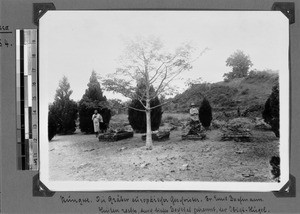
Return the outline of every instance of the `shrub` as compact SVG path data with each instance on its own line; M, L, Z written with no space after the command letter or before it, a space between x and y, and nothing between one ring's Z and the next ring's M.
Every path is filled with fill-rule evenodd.
M99 112L103 119L103 124L100 124L100 129L103 130L107 130L109 126L109 124L112 114L110 109L106 108L102 108Z
M79 105L79 113L80 117L79 119L80 123L79 124L81 131L87 134L92 133L94 132L94 128L93 123L91 118L94 113L96 109L100 115L101 115L103 119L103 123L100 128L105 130L108 128L111 117L111 113L110 109L106 108L104 104L101 102L86 102L82 100Z
M243 117L239 117L234 119L229 120L227 124L226 123L226 127L237 128L241 128L250 129L254 127L254 125L252 121L251 120L251 119Z
M278 83L273 86L271 95L270 95L265 104L265 107L262 113L262 115L266 123L267 123L272 127L272 131L275 133L276 137L279 137L280 136L279 131L280 118L279 117L279 85Z
M62 106L61 107L61 103L54 103L53 107L53 111L55 111L56 112L52 115L54 116L53 118L56 123L57 127L57 133L60 134L70 134L74 133L76 129L77 109L77 104L75 101L69 100Z
M87 103L83 101L80 101L79 106L79 125L81 132L88 133L92 133L94 132L92 120L91 120L93 113L94 115L94 110L100 110L93 107L95 106L92 106Z
M167 123L176 127L181 126L184 119L181 119L181 120L178 118L171 115L166 116L165 118L163 118L161 123L163 123L161 124Z
M242 113L242 116L245 117L249 117L254 118L259 116L264 108L265 107L261 104L255 104L251 105L245 109Z
M146 113L141 111L139 111L132 109L132 108L144 110L144 108L140 102L139 100L132 100L131 104L129 105L128 114L128 119L130 124L135 131L139 133L145 133L146 131ZM161 106L158 107L151 110L151 130L153 131L158 129L160 125L162 116L162 110ZM153 107L159 105L160 103L159 99L157 97L150 101L150 106ZM145 101L142 102L145 104Z
M52 110L50 105L49 109L48 118L48 139L50 142L55 135L56 135L57 131L57 126Z
M206 130L210 125L212 120L212 109L209 102L206 98L204 98L199 109L199 117L200 121L204 128L205 126Z
M223 127L224 125L225 127L226 122L222 120L215 120L215 118L212 122L212 127L218 129Z

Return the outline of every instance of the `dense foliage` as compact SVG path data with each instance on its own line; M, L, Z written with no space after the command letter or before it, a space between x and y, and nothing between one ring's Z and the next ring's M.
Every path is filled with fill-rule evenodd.
M135 110L135 109L144 110L146 110L145 109L141 103L142 102L145 106L146 102L147 101L143 100L141 101L137 99L133 99L131 103L129 104L128 113L128 119L130 124L135 131L139 133L145 133L146 131L146 113L142 111ZM156 97L150 101L150 107L152 107L159 106L157 107L152 109L151 112L151 130L153 131L158 129L160 125L162 117L162 107L158 105L160 105L161 104L159 99L160 98ZM137 86L137 90L136 91L137 97L144 97L145 88L145 84L143 82L139 82ZM153 87L150 88L150 93L153 93L154 91Z
M279 107L279 84L277 84L272 88L272 92L271 94L267 100L265 104L265 108L262 114L263 117L266 123L267 123L272 127L272 131L275 133L276 137L279 137L279 126L280 122Z
M79 103L79 118L80 128L82 132L87 133L92 133L94 132L92 119L91 119L94 112L96 109L101 114L107 126L108 126L111 117L110 110L108 110L107 106L108 106L106 97L103 94L100 84L97 79L97 75L95 71L93 71L89 80L89 83L87 84L88 88L86 89L85 93Z
M64 78L59 82L59 86L57 90L56 89L55 99L52 105L50 105L49 110L49 117L48 122L52 124L48 124L49 130L51 126L51 135L55 133L53 130L56 126L56 132L60 134L69 134L73 133L76 129L77 109L77 103L71 99L70 98L71 94L74 91L70 90L70 85L66 77L62 77ZM49 134L49 139L50 137L50 132Z
M135 99L136 100L132 100L131 104L129 105L128 112L128 119L130 124L134 130L138 133L145 133L146 131L146 113L141 111L134 110L133 108L138 109L144 110L144 108L140 102L139 100ZM158 107L151 110L151 130L153 131L158 129L160 125L162 116L162 110L161 106ZM150 101L150 106L153 107L161 104L158 98L157 97ZM142 102L145 104L145 101Z
M112 111L112 113L111 111L112 115L118 115L116 114L126 113L126 109L124 107L124 103L122 103L122 101L118 99L109 99L108 102L109 106Z
M48 121L48 139L49 141L53 139L52 138L56 135L57 131L57 126L54 115L53 105L51 105L49 106Z
M233 79L238 78L246 77L248 74L249 68L253 65L251 61L249 56L245 55L241 50L238 50L232 54L226 61L226 66L232 67L232 71L224 74L223 76L225 81L228 81Z
M199 118L202 125L202 126L206 128L206 129L210 127L212 119L212 110L211 106L209 102L206 98L204 98L199 109Z

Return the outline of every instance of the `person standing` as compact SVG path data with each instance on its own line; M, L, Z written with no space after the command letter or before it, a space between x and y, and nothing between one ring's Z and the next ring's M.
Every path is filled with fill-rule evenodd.
M195 104L196 103L191 103L191 107L189 112L190 114L190 129L189 134L198 134L200 132L201 128L199 118L199 112Z
M196 107L195 103L191 103L191 108L189 112L190 114L190 118L192 122L199 122L199 112L197 108Z
M92 118L93 123L94 127L94 131L96 135L97 138L100 131L100 122L103 122L102 116L99 114L97 110L95 110L93 115Z

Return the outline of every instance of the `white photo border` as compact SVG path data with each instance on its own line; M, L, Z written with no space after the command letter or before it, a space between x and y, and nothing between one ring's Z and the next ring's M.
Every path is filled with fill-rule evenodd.
M39 30L39 139L40 179L50 191L121 191L128 190L132 191L137 190L184 191L218 191L241 192L258 192L279 191L289 180L289 162L290 134L290 88L289 53L289 47L287 47L286 58L286 70L280 70L279 76L280 98L280 143L279 147L281 176L280 177L280 182L203 182L199 181L185 182L147 182L133 181L135 182L122 181L118 182L114 181L51 181L49 178L49 158L48 133L48 91L43 86L47 85L47 72L47 67L44 66L43 61L47 59L47 50L43 49L43 43L47 36L44 32L45 23L47 18L47 14L57 12L61 13L64 11L49 11L40 19ZM282 14L286 18L287 32L287 37L289 37L288 27L289 25L288 19ZM264 12L282 13L278 11L266 11ZM211 12L218 12L212 10ZM71 11L75 12L79 11Z

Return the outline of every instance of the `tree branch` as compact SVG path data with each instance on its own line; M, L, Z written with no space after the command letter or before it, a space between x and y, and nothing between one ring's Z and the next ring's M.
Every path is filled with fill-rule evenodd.
M146 110L146 106L143 104L142 100L138 99L138 100L142 105Z
M167 67L166 68L166 72L165 70L164 76L161 81L158 87L157 88L157 89L154 94L154 97L157 96L157 93L160 89L164 81L166 80L168 72Z
M175 75L170 78L167 83L163 84L165 85L160 88L157 88L156 92L154 93L154 97L158 96L169 84L172 80L180 74L183 70L183 68L179 69L176 73L175 71Z
M140 112L146 112L146 110L141 110L141 109L139 109L129 106L127 108L130 108L137 111L140 111ZM126 108L126 107L125 108Z
M150 106L150 110L154 109L161 106L165 105L171 102L174 102L172 101L169 101L162 103L158 105L151 107Z
M155 78L158 73L158 72L160 69L165 63L164 61L158 68L157 70L156 68L156 71L153 77L149 80L149 81L151 85L154 81L155 83L155 79L153 82L151 81Z

